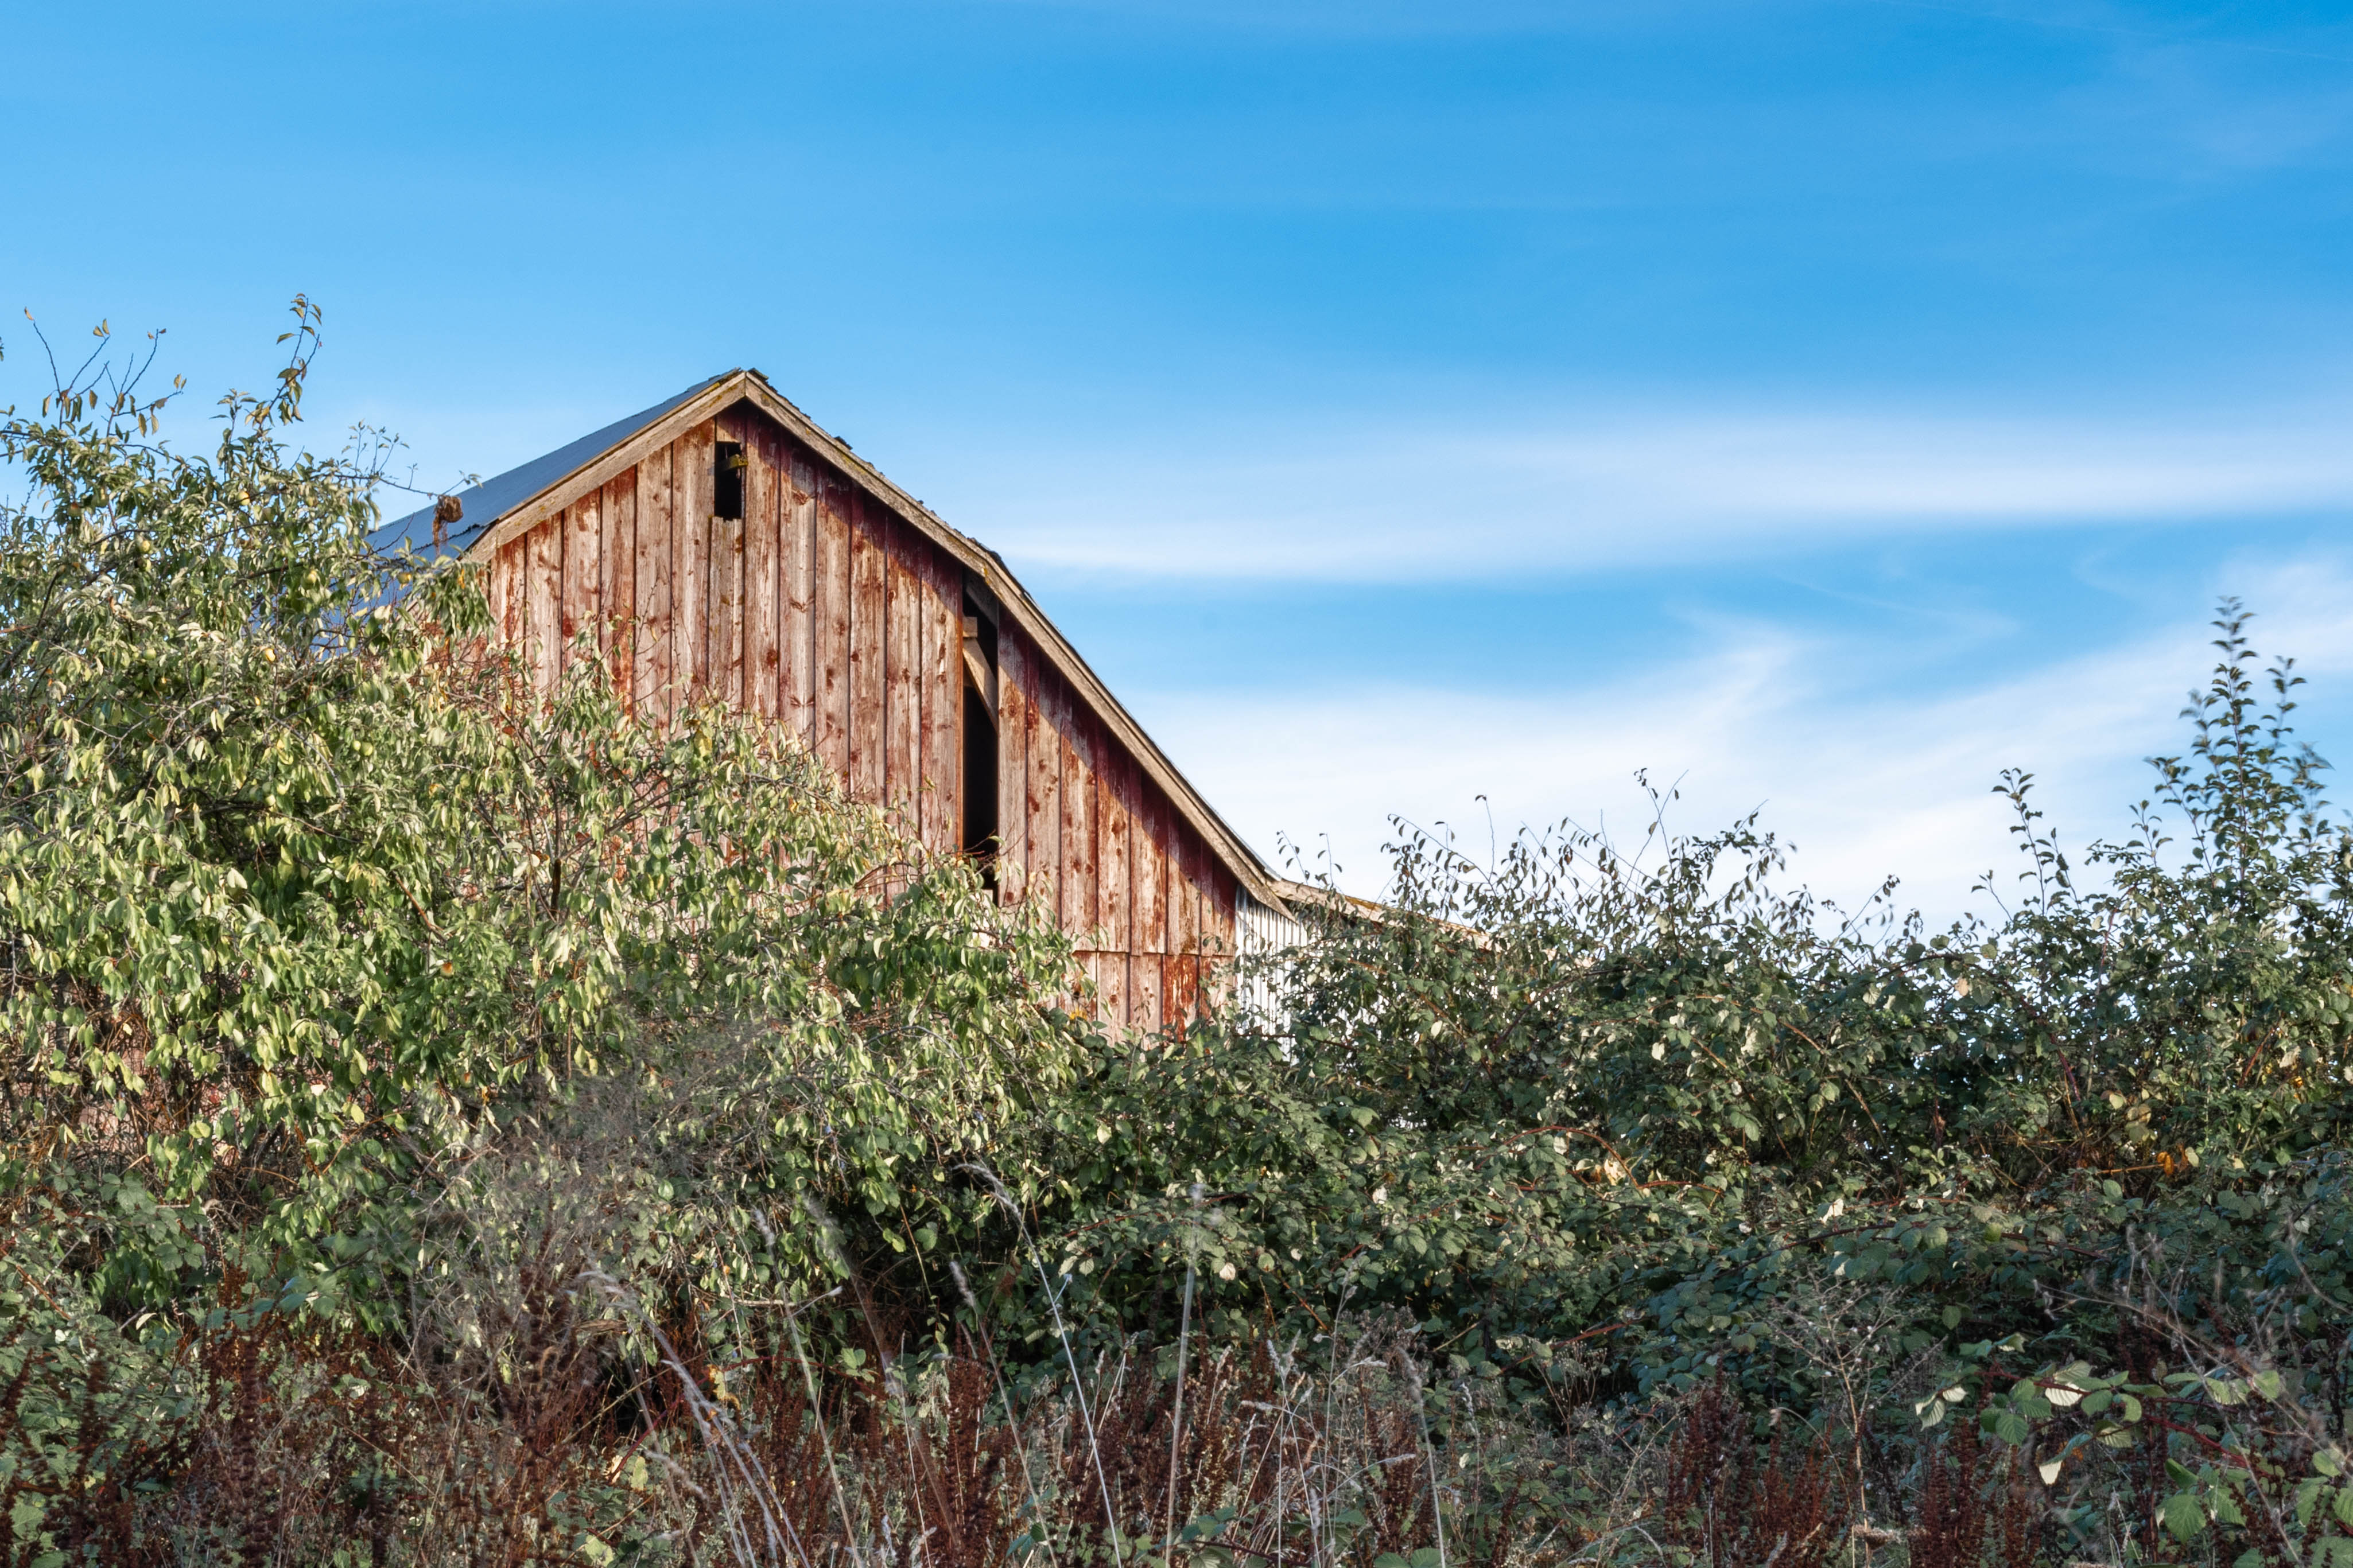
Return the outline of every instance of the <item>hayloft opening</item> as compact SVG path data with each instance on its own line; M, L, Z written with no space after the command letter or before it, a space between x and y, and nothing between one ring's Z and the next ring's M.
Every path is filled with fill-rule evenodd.
M964 786L962 843L964 854L976 859L986 885L995 887L995 860L998 839L997 731L995 715L968 673L965 683L963 783Z
M713 500L713 514L720 519L741 520L744 514L744 472L747 466L743 443L719 440L715 445L715 465Z
M1000 824L998 820L997 633L996 598L983 586L967 584L963 605L963 648L964 683L962 849L976 862L985 884L994 889Z

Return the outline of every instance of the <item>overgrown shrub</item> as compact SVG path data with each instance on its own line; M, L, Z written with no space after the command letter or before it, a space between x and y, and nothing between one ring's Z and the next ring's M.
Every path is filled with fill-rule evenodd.
M769 729L709 704L659 728L635 718L590 658L552 696L484 641L485 606L470 569L375 552L369 468L286 448L315 336L316 313L299 302L292 355L272 396L227 398L212 455L185 457L153 437L161 405L105 381L66 387L0 432L27 496L0 513L0 1192L9 1219L0 1289L0 1377L19 1380L0 1464L24 1540L73 1455L167 1451L165 1414L212 1409L205 1350L223 1314L265 1325L290 1315L362 1337L406 1401L490 1411L477 1454L561 1451L605 1402L575 1387L510 1408L521 1365L628 1388L668 1333L718 1357L754 1333L751 1305L820 1293L848 1258L939 1243L998 1214L943 1194L957 1163L988 1156L1027 1098L1054 1091L1078 1048L1066 940L995 902L965 865L929 858ZM839 1344L836 1310L812 1326Z
M2346 1455L2353 840L2291 730L2293 669L2263 670L2235 605L2220 621L2221 661L2127 838L2065 857L2011 773L2024 880L1994 917L1933 931L1883 894L1855 912L1784 889L1781 849L1755 820L1694 839L1658 827L1633 847L1571 828L1518 837L1491 864L1406 834L1387 906L1303 900L1311 938L1257 975L1266 1005L1149 1041L1094 1030L1064 937L917 848L762 724L707 705L642 723L588 657L550 694L491 646L470 571L371 550L375 438L332 460L287 447L318 325L304 303L275 393L229 399L210 456L181 456L155 434L163 406L99 367L0 429L26 495L0 516L0 1563L835 1562L971 1568L1012 1562L1439 1568L1661 1560L1682 1565L2230 1561L2235 1568L2353 1561Z

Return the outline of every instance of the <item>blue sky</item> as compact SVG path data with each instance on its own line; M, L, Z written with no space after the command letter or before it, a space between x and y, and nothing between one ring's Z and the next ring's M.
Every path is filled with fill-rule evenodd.
M1909 900L1948 913L2008 851L1989 786L2003 765L2032 767L2071 836L2116 831L2205 660L2203 619L2218 594L2247 597L2263 643L2302 658L2310 733L2327 752L2353 748L2353 6L1857 0L1213 4L512 5L19 7L0 56L0 284L57 334L168 326L164 363L201 393L262 381L285 298L302 289L327 309L313 439L362 418L402 433L424 485L505 468L725 366L751 363L950 520L997 547L1208 796L1258 845L1330 843L1350 884L1374 891L1388 812L1426 822L1642 821L1633 770L1683 782L1676 821L1696 829L1755 806L1800 845L1799 873L1849 900L1893 872ZM0 396L37 392L29 337L5 330Z

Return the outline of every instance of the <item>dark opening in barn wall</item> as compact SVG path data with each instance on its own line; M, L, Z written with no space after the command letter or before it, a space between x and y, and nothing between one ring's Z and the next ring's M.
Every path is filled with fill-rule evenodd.
M976 860L984 883L993 889L996 886L995 861L998 839L998 739L995 713L968 673L964 685L963 810L962 845L965 853Z
M735 441L720 440L714 443L715 459L713 491L713 515L724 520L742 520L744 514L744 475L748 463L743 444Z
M997 700L998 669L997 605L994 594L967 576L963 601L964 701L962 787L962 848L976 862L986 886L996 889L996 859L1000 846Z

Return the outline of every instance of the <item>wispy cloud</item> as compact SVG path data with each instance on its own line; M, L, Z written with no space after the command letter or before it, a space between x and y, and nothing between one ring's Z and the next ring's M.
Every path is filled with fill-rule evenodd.
M1932 531L2286 516L2353 505L2353 446L2344 439L2348 410L2328 407L2109 421L1824 412L1611 413L1569 409L1540 421L1368 424L1349 431L1271 432L1164 444L1155 454L1095 455L975 491L1018 497L1018 506L986 500L964 521L1014 558L1067 569L1209 577L1353 581L1472 578L1725 558L1810 542Z
M1378 893L1390 813L1429 827L1451 823L1470 851L1483 855L1489 836L1569 818L1637 839L1651 815L1632 777L1638 768L1683 793L1671 825L1690 832L1761 807L1765 824L1799 846L1794 875L1852 907L1892 873L1904 879L1900 900L1944 918L1972 905L1971 886L1987 869L2015 870L2005 806L1989 793L2003 767L2031 769L2052 821L2074 843L2126 831L2130 804L2149 793L2144 757L2185 747L2179 709L2212 663L2211 630L2187 617L2179 624L1933 699L1888 690L1858 697L1853 671L1873 658L1868 644L1757 628L1626 684L1526 695L1388 686L1298 700L1252 693L1179 694L1152 700L1155 730L1197 782L1244 834L1271 852L1279 838L1334 856L1352 889ZM2342 558L2313 558L2238 575L2264 608L2258 646L2290 652L2327 687L2353 672L2353 566Z

